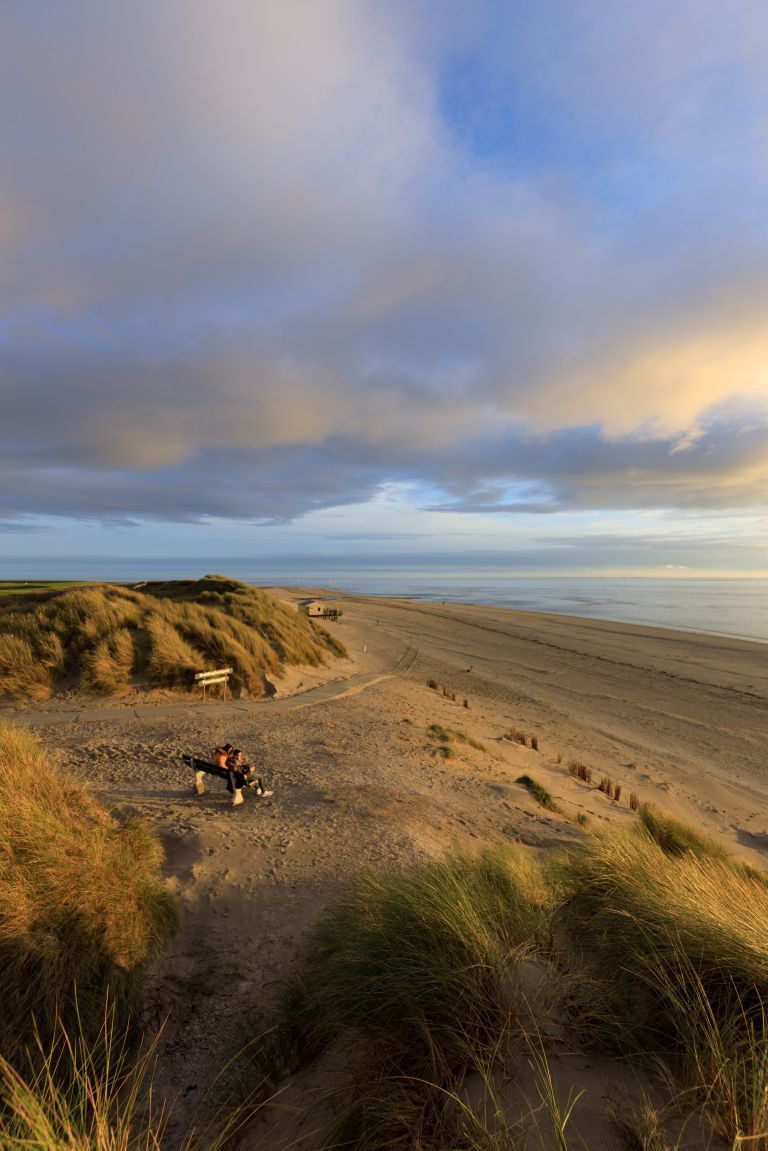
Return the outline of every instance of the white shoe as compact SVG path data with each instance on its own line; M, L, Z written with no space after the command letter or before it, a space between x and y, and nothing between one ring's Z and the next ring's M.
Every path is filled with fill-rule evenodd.
M256 792L259 797L268 797L274 795L273 790L267 790L261 789Z

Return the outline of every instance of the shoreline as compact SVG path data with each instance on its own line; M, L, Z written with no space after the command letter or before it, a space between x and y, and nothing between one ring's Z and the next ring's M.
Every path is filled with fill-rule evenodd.
M672 626L664 622L606 616L563 610L548 610L542 607L521 607L504 603L484 601L477 599L443 597L436 594L426 598L418 593L407 594L345 591L340 589L314 588L315 595L329 599L356 598L389 601L406 601L437 606L470 607L486 608L495 611L505 611L570 619L619 624L634 627L737 640L764 645L768 645L768 635L747 634L740 632L708 629L701 626L681 625ZM768 596L768 581L757 577L750 583L765 582ZM717 582L726 586L735 582L724 579ZM593 577L608 580L616 577Z
M330 593L326 590L316 588L312 591L317 597L340 601L346 599L353 601L377 600L386 603L412 604L434 607L479 609L529 617L544 617L564 622L604 624L657 633L668 633L673 636L679 635L739 641L748 644L768 645L768 638L729 632L704 630L700 628L678 626L674 627L656 623L648 623L582 614L543 610L539 608L522 608L498 604L483 603L467 600L449 600L425 599L416 595L387 595L372 593L344 592ZM276 594L288 590L274 585L254 585ZM304 594L308 589L298 589Z

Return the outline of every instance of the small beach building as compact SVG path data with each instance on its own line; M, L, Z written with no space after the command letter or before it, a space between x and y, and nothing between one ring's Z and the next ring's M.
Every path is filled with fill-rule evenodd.
M340 610L324 600L320 599L306 599L299 602L299 610L311 618L336 620L342 614Z

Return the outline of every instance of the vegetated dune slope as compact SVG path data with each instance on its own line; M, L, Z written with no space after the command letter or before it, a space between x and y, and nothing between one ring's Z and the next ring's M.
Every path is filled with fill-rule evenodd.
M163 849L153 834L136 820L119 822L71 775L54 769L44 751L28 733L0 722L0 1003L0 1056L23 1072L29 1059L48 1050L60 1023L90 1041L103 1023L108 1003L120 1018L134 1004L145 967L163 946L176 924L175 907L159 876Z
M62 685L104 693L118 693L132 686L185 688L192 685L194 672L228 665L234 669L230 684L235 693L268 694L270 676L280 676L283 664L322 664L329 655L345 655L343 646L321 628L289 606L248 585L224 577L209 575L199 580L140 584L141 589L112 585L95 585L53 594L43 602L15 603L0 609L0 697L44 699Z

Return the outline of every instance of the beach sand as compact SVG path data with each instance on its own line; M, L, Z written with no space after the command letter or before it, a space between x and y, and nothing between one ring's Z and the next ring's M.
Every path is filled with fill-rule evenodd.
M179 1121L193 1110L226 1057L268 1025L271 991L291 965L306 929L360 870L405 869L449 850L515 841L539 852L583 837L577 815L587 816L589 829L632 821L631 793L705 829L740 857L764 867L768 850L766 751L768 744L768 646L743 641L507 610L344 595L342 620L330 626L349 649L349 659L321 669L294 669L279 683L276 701L202 702L161 693L115 701L67 700L11 713L16 722L30 724L63 765L78 772L109 805L147 820L166 845L168 883L182 907L182 928L152 975L144 1025L150 1030L167 1017L159 1048L164 1094L179 1099ZM223 785L213 779L207 796L194 797L192 772L179 761L183 752L203 755L227 738L260 765L275 795L233 809ZM428 730L433 723L464 732L483 748L456 739L452 758L443 758ZM526 772L551 792L564 814L544 811L515 780ZM621 802L613 802L593 786L605 774L622 787ZM566 766L574 759L593 767L592 787L571 777ZM513 728L538 736L538 752L503 737ZM284 1113L305 1103L309 1087L284 1096ZM295 604L308 591L273 589L279 597Z

